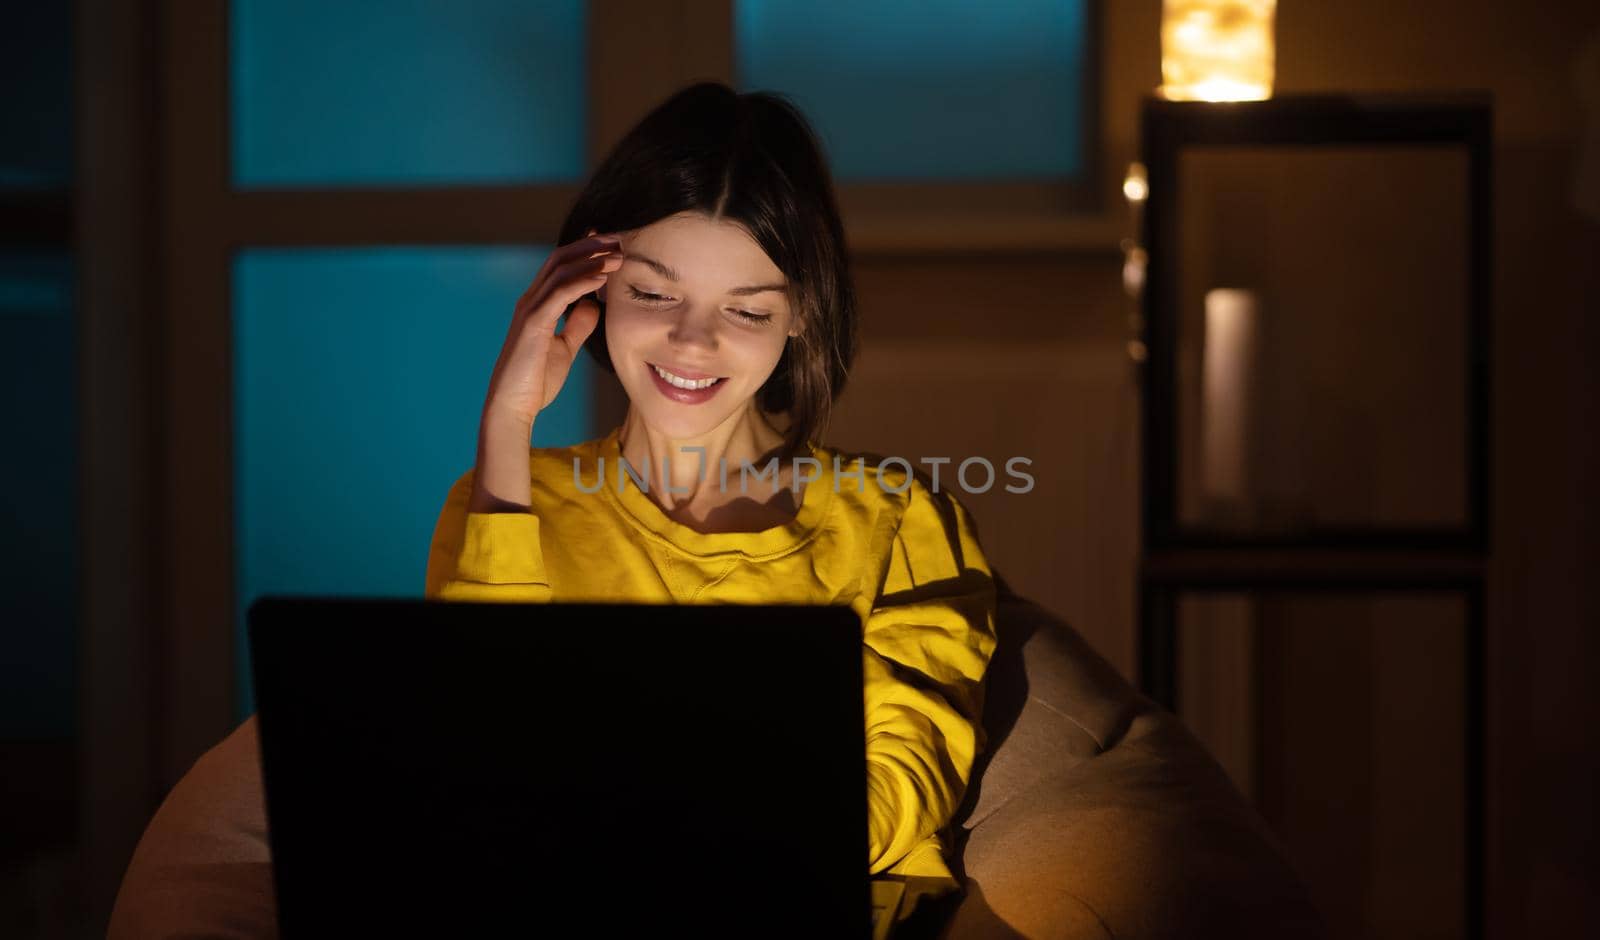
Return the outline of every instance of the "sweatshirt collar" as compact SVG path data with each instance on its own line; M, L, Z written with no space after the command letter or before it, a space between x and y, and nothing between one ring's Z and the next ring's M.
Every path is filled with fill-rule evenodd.
M813 536L829 509L834 488L831 450L807 441L807 448L816 463L816 476L805 484L797 514L787 522L756 532L700 532L669 517L663 508L621 468L620 425L597 442L596 455L603 460L602 489L626 520L642 531L691 555L740 554L753 557L780 555L795 549ZM771 492L771 481L750 479L751 493ZM728 487L738 487L739 468L728 466ZM659 468L655 468L645 485L660 485ZM634 467L634 472L644 479L644 468ZM715 476L717 468L707 467L708 473Z

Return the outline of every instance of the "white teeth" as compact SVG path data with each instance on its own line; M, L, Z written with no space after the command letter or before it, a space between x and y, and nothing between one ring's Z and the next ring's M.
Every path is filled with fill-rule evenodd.
M673 386L690 390L703 389L716 383L719 379L714 377L701 380L691 380L680 377L652 364L653 369L666 381Z

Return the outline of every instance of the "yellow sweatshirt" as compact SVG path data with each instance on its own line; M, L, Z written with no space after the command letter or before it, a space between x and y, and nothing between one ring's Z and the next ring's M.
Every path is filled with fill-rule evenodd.
M473 473L464 474L449 491L431 545L424 595L431 598L500 601L700 603L846 603L863 618L870 873L934 878L934 896L957 886L944 857L942 834L963 797L975 758L985 744L980 723L985 673L994 648L995 586L972 519L941 480L938 493L898 466L812 444L816 467L800 466L810 476L794 520L759 532L701 533L671 519L620 465L619 430L573 447L531 449L532 500L530 513L468 513ZM772 479L749 479L752 494L771 494ZM739 467L728 466L728 487L739 486ZM661 486L658 466L646 486Z

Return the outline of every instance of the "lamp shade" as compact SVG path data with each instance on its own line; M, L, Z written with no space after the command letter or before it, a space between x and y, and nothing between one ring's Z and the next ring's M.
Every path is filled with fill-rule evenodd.
M1164 0L1161 33L1163 83L1159 92L1166 98L1180 100L1233 101L1266 99L1271 96L1275 63L1273 24L1277 0Z

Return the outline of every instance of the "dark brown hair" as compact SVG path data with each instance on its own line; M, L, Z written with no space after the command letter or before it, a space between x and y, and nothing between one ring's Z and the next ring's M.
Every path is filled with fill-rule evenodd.
M562 225L558 243L567 244L589 233L635 230L686 210L741 224L786 277L797 335L789 338L777 366L755 396L764 412L788 415L783 456L799 454L808 440L817 440L845 383L857 346L857 314L843 231L830 175L816 135L799 109L781 95L767 92L738 93L721 82L700 82L682 89L651 111L614 147L590 177ZM616 373L605 342L603 302L600 323L585 344L589 352L608 372Z

